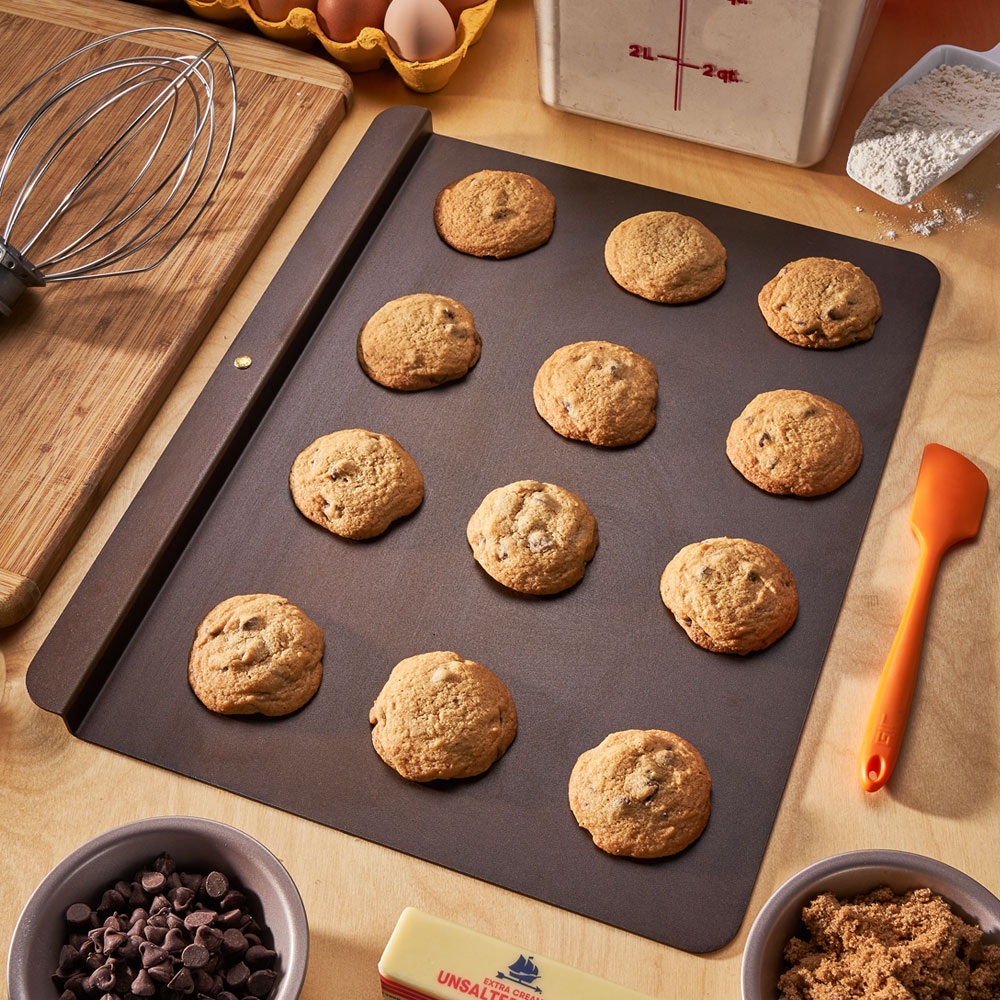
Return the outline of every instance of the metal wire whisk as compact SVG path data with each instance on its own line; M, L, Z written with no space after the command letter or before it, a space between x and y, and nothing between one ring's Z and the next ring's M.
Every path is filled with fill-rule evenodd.
M0 128L6 134L12 121L16 132L0 168L0 318L6 317L25 288L55 282L140 273L158 266L192 229L221 182L233 146L237 111L235 69L217 38L189 28L152 27L119 32L80 48L46 69L0 108ZM177 47L177 36L197 40L198 55L134 54L95 63L122 39ZM23 108L23 123L13 118Z

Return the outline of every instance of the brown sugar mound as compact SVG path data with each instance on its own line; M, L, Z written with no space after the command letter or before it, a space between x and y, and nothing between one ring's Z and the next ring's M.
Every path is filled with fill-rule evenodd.
M779 979L779 1000L953 1000L997 1000L1000 996L1000 945L983 943L981 929L954 914L945 900L926 888L913 889L898 895L885 886L867 894L843 901L828 893L819 896L803 909L803 920L812 939L792 938L786 945L785 958L790 967Z

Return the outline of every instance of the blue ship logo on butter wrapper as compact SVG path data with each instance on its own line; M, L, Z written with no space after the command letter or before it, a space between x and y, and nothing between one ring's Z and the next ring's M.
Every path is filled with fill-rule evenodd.
M534 985L534 981L541 978L538 967L533 963L531 955L527 958L522 954L508 968L508 973L497 972L497 979L506 979L519 985L533 990L541 995L541 988Z

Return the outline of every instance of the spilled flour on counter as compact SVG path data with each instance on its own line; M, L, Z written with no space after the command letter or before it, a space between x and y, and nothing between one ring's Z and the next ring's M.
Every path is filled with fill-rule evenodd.
M929 199L918 201L889 210L878 209L871 211L856 205L857 212L873 219L876 225L875 238L881 241L894 241L902 237L911 236L930 237L942 231L966 225L976 219L984 202L984 195L976 191L968 191L956 195L943 198L934 193Z
M897 204L913 201L934 185L935 181L981 140L1000 127L1000 75L976 71L965 65L941 65L916 81L881 97L870 110L858 129L848 159L848 173L860 183Z

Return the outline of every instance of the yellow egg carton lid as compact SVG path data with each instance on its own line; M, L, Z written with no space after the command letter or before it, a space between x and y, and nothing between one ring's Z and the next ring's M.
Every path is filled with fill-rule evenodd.
M331 57L351 72L362 72L377 69L387 58L407 86L416 92L427 93L441 89L453 75L471 45L478 41L492 16L497 0L489 0L461 12L456 32L457 49L442 58L427 62L413 62L402 59L392 48L385 33L379 28L365 27L352 42L338 42L327 37L321 30L314 11L307 8L293 8L283 22L271 22L263 19L251 5L250 0L184 0L191 11L199 16L222 23L250 19L261 33L269 38L300 47L309 46L315 38Z

